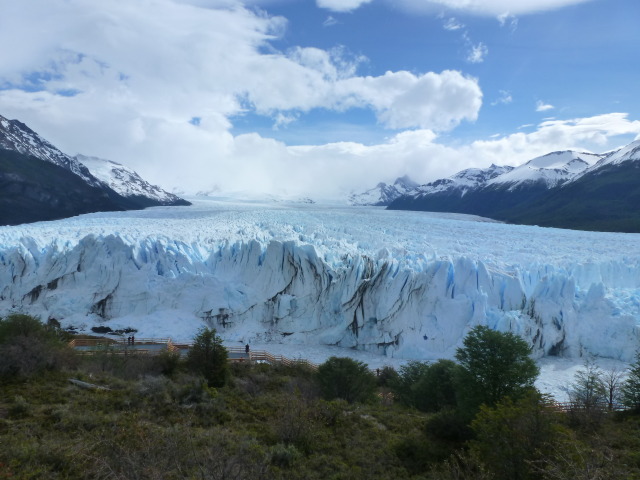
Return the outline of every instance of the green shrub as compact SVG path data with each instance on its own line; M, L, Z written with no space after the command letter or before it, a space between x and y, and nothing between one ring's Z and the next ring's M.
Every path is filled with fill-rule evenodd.
M471 424L476 437L470 442L472 450L495 476L496 480L525 480L537 478L531 465L550 455L555 449L559 427L559 418L549 399L535 392L531 393L515 402L505 398L494 407L483 406Z
M66 338L55 325L44 325L36 318L21 314L12 314L4 319L0 319L0 367L0 376L12 378L29 377L50 370L55 370L76 365L76 358L71 349L67 344Z
M23 418L29 415L30 410L30 406L28 402L20 395L16 395L13 400L8 409L8 413L11 418Z
M456 408L456 393L455 380L458 367L453 361L441 359L434 363L411 361L401 367L397 378L391 381L391 387L398 400L404 404L425 412L436 412L444 408Z
M456 384L459 402L470 414L475 413L480 405L485 404L491 406L495 405L503 398L508 396L515 399L525 394L532 389L539 370L535 362L530 358L531 348L523 339L509 332L501 332L493 330L485 326L477 326L472 329L463 341L463 347L457 350L456 357L461 366Z
M302 454L298 451L294 445L278 443L271 448L269 454L270 454L271 464L283 468L289 468L302 457Z
M322 394L326 399L330 400L338 398L343 399L350 403L357 402L369 402L374 398L376 383L376 377L368 368L365 363L345 357L330 357L327 361L320 365L316 374Z

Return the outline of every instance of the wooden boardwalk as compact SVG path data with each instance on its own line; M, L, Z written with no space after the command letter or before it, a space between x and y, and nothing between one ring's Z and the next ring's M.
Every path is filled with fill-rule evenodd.
M175 342L170 338L134 338L133 344L126 338L90 337L92 338L76 338L70 341L69 345L80 355L94 355L104 352L111 354L134 354L157 355L164 351L177 352L184 356L194 343ZM265 351L252 351L246 352L245 347L225 347L228 353L228 361L233 362L239 362L278 364L290 366L297 366L301 365L316 370L318 365L303 359L292 359L279 355L275 355Z

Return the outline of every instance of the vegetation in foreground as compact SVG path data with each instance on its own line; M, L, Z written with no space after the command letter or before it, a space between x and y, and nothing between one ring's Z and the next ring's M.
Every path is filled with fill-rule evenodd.
M521 339L480 327L472 330L457 355L457 361L411 362L397 371L386 367L377 376L358 361L332 357L316 371L300 366L229 364L215 331L205 329L195 338L197 346L186 360L170 353L153 356L115 354L107 349L92 356L77 356L65 347L67 339L56 325L44 325L29 317L13 314L0 322L0 478L121 479L494 479L640 479L640 417L639 413L640 356L626 381L606 382L611 376L588 365L571 388L576 407L565 413L531 386L537 372ZM619 413L607 411L608 385L616 384L612 398L625 400L632 409ZM86 382L83 388L69 382L70 378Z

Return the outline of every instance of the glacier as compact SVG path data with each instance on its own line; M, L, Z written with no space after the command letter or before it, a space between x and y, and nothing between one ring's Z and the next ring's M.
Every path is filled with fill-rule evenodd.
M504 224L474 216L422 212L388 211L378 207L348 207L336 204L295 204L212 198L190 198L191 207L156 207L140 211L94 213L57 221L0 227L0 316L12 312L29 313L86 331L96 325L138 329L138 336L189 340L202 324L212 325L227 342L343 347L397 359L424 359L451 358L469 329L480 324L520 335L531 343L535 356L576 358L588 356L631 361L640 343L640 235L577 231Z

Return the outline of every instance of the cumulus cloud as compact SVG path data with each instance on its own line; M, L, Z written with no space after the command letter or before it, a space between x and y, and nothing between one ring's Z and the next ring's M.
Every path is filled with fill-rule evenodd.
M316 0L317 6L323 8L333 11L338 12L349 12L354 10L365 4L370 2L373 0Z
M390 71L378 76L360 76L357 69L366 59L349 54L345 49L293 48L285 52L276 51L270 43L287 29L287 20L245 8L230 0L114 0L96 3L92 0L0 0L0 44L14 47L0 49L0 114L22 120L67 153L86 153L126 163L152 182L193 192L212 189L286 192L310 195L334 195L371 186L407 173L423 183L468 167L521 162L550 151L588 143L601 144L614 136L640 134L640 122L630 122L624 113L582 119L546 120L533 131L455 147L446 145L440 135L465 121L476 121L484 98L477 79L457 71L425 72ZM338 112L357 108L371 110L383 127L408 131L391 132L388 140L372 144L345 142L322 145L293 146L253 133L233 134L233 121L245 114L269 115L276 128L283 128L311 109L326 109Z
M399 129L416 127L439 130L449 130L464 120L475 121L482 103L482 93L476 79L466 76L456 71L444 71L439 74L430 72L422 75L417 75L407 72L388 72L379 77L354 77L341 82L336 86L340 92L338 98L342 99L344 106L359 106L370 105L374 108L381 123L393 129Z
M540 100L536 102L536 111L539 112L543 112L547 111L552 110L555 108L553 105L549 104L546 103Z
M484 141L477 141L465 148L472 151L486 162L516 165L540 155L559 150L573 149L584 150L586 145L594 146L594 151L598 152L607 147L608 143L614 138L623 135L633 135L640 132L640 121L629 121L627 113L611 113L591 117L562 120L553 120L545 121L538 125L535 131L528 133L520 132L509 135L496 140Z
M35 0L27 4L0 0L0 5L12 11L11 21L0 21L0 43L20 45L17 49L3 49L0 55L0 80L21 90L29 80L28 90L55 93L74 91L77 104L83 103L98 115L102 107L113 113L121 111L133 116L159 118L173 123L196 117L239 115L248 110L280 119L291 118L293 113L321 108L341 111L350 108L373 109L382 125L392 128L433 128L439 130L453 128L462 120L475 120L481 104L481 93L476 80L455 72L416 74L405 72L389 72L379 77L360 77L356 75L357 66L367 59L349 55L342 49L294 48L287 52L273 51L268 42L286 28L286 20L241 8L203 8L170 0L142 0L133 4L123 0L101 3L99 8L90 0ZM65 100L33 95L15 97L24 99L22 109L28 119L41 109L44 97L61 105ZM33 30L18 27L30 23L33 17L36 24Z
M475 121L482 103L482 93L477 80L456 71L417 73L397 71L378 76L359 76L356 69L367 59L349 54L343 47L327 50L300 46L281 53L272 47L270 41L282 35L288 25L285 19L245 8L233 1L195 0L117 0L97 3L92 0L33 0L29 2L0 1L0 44L16 47L0 49L0 113L24 121L64 151L97 155L126 163L151 180L167 186L183 186L189 190L204 189L213 182L234 185L247 181L237 174L249 164L253 175L275 184L274 175L315 169L303 155L281 144L255 135L232 136L233 120L250 112L271 117L275 128L283 128L311 109L326 109L338 112L356 108L372 110L381 125L391 129L415 128L436 132L450 130L463 121ZM326 164L317 154L310 158ZM349 162L351 156L337 158Z

